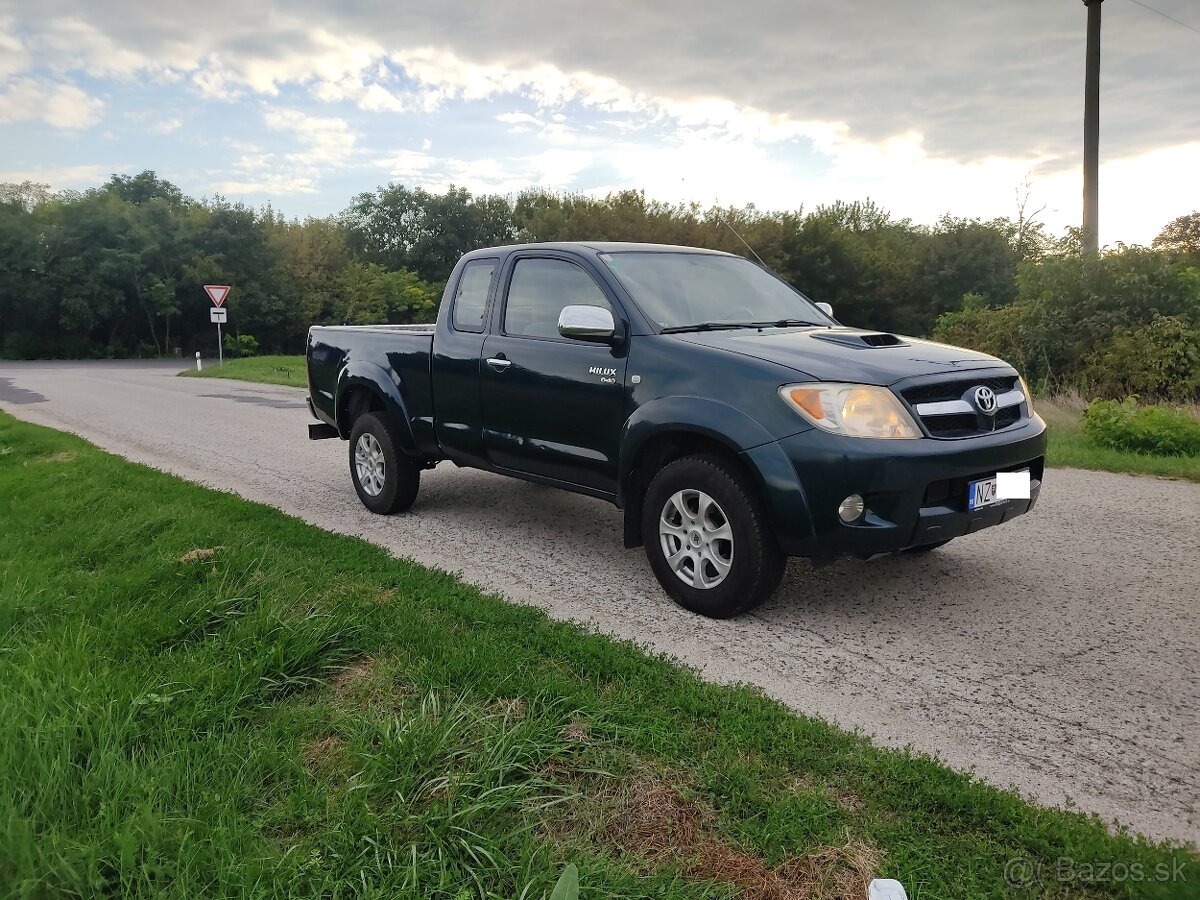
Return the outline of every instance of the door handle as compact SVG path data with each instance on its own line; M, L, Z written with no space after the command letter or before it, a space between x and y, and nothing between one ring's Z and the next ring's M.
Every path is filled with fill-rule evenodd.
M512 362L502 356L487 358L486 362L490 367L499 372L502 372L512 365Z

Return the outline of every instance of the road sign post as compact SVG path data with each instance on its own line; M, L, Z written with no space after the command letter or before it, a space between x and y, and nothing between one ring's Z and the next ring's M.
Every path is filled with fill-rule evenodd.
M214 308L210 310L210 319L217 327L219 367L223 368L223 347L221 325L227 322L227 310L223 308L223 304L231 289L229 285L204 285L204 290L214 305Z

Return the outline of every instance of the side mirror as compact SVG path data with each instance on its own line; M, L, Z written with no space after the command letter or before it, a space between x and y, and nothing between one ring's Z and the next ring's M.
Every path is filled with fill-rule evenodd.
M564 337L579 340L604 343L612 341L616 332L616 324L612 314L607 308L589 305L571 305L563 308L558 319L558 332Z
M826 302L816 302L815 306L828 316L833 317L833 310L831 305Z

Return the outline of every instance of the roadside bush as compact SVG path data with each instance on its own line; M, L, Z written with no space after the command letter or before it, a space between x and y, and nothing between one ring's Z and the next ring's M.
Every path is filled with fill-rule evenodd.
M1136 395L1160 398L1172 402L1192 402L1200 391L1200 331L1186 316L1165 316L1156 318L1149 324L1133 328L1117 328L1109 343L1090 356L1085 373L1088 381L1097 394L1107 397Z
M1083 415L1083 429L1089 440L1100 446L1123 451L1143 453L1159 456L1187 456L1200 455L1200 423L1185 410L1155 405L1139 406L1137 398L1131 396L1120 402L1108 400L1094 400Z
M937 320L932 337L938 341L990 354L1005 360L1022 372L1034 371L1030 363L1033 350L1022 338L1031 320L1030 308L1020 305L989 307L984 297L976 294L965 294L962 299L962 309L942 314Z
M1036 388L1045 391L1082 390L1105 399L1117 399L1133 394L1155 401L1190 402L1200 390L1200 289L1200 270L1167 253L1120 246L1096 258L1085 258L1064 244L1056 253L1023 262L1019 268L1017 301L1005 306L984 305L983 297L964 295L961 309L940 316L934 330L935 339L997 355L1017 367Z
M258 340L250 334L244 334L236 336L226 333L223 338L225 358L236 358L255 356L260 348Z

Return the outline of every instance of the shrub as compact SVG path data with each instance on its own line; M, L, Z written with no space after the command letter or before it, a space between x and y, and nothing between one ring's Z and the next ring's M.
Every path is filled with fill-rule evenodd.
M1094 444L1123 451L1143 453L1160 456L1181 456L1200 455L1200 423L1186 411L1164 406L1139 406L1136 397L1128 397L1124 401L1094 400L1085 412L1083 418L1084 433Z
M258 354L260 347L259 341L251 335L248 334L238 335L238 341L240 348L241 356L253 356Z
M1086 371L1087 379L1099 396L1114 397L1133 395L1160 398L1173 402L1192 402L1200 390L1200 331L1186 316L1161 316L1146 325L1134 328L1117 328L1108 344L1090 356Z
M975 294L966 294L962 299L962 310L941 314L932 333L935 340L993 355L1005 360L1023 372L1035 371L1036 359L1032 359L1027 344L1022 339L1030 319L1028 307L1017 305L987 307L985 298Z
M223 342L225 358L234 358L249 357L257 354L260 346L258 340L251 335L247 334L235 336L226 332Z

